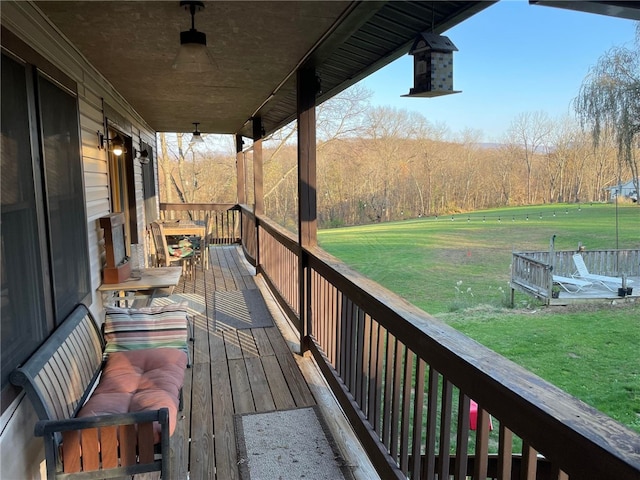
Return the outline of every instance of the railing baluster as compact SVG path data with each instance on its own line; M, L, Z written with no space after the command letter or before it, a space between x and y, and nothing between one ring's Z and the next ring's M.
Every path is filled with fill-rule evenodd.
M367 375L368 379L367 392L367 417L374 430L379 434L379 429L376 423L376 419L379 418L379 414L376 410L376 395L378 392L378 353L379 331L379 325L375 322L367 315L366 317L370 332L368 336L369 352L367 364L368 364Z
M354 378L352 382L354 386L353 389L355 396L357 402L366 417L366 412L363 401L364 399L363 388L363 384L366 380L364 373L364 347L366 338L364 332L365 323L364 314L360 307L354 304L354 307L357 311L357 321L355 322L356 330L355 338L357 339L356 341Z
M338 347L340 340L340 327L338 321L340 317L339 291L331 284L331 289L330 308L328 313L331 317L330 328L332 332L332 336L333 340L331 344L331 363L337 370L337 363Z
M399 464L400 417L402 409L402 397L401 390L403 379L403 365L404 353L406 350L405 346L394 337L393 340L394 345L393 366L393 377L392 412L390 430L390 446L389 450L392 457Z
M391 448L391 423L393 418L394 390L394 380L393 375L395 370L394 366L395 338L385 329L385 347L384 372L384 393L382 401L382 413L381 440L393 456Z
M469 444L469 427L470 405L470 399L460 390L459 395L458 422L457 429L457 436L456 457L454 473L454 480L465 480L467 476L468 448Z
M347 348L346 345L346 320L345 322L346 309L344 303L344 294L339 290L337 290L336 307L336 319L338 323L336 327L338 337L337 342L338 348L335 368L339 373L340 377L344 380L346 379L345 370L345 354Z
M450 458L451 438L452 411L453 407L452 401L453 395L453 385L448 380L443 378L443 384L441 402L440 437L438 468L437 472L439 479L449 479Z
M486 478L488 469L489 428L490 422L489 414L483 409L481 405L478 405L477 410L477 423L474 474L475 478Z
M414 395L413 408L413 426L412 451L413 465L411 478L415 480L421 479L422 453L422 444L423 414L424 402L425 380L425 362L418 357L416 362Z
M345 337L344 350L345 354L344 361L344 372L342 377L346 386L353 396L354 392L353 383L353 364L354 350L352 346L354 345L354 332L356 319L353 310L353 304L347 296L343 294L343 304L346 308L344 309L345 313L343 316L344 322L344 339Z
M360 323L361 329L361 337L362 341L359 358L361 362L358 371L360 376L359 389L359 405L368 420L369 418L368 398L369 392L369 385L371 381L371 375L370 371L371 365L371 321L369 316L360 307L359 312L362 318Z
M507 480L511 479L512 460L513 438L513 433L500 422L499 433L499 441L498 464L498 480Z
M537 462L537 451L526 442L523 442L522 451L521 480L536 480Z
M433 367L429 367L427 406L427 417L426 436L425 459L426 471L421 477L428 480L434 480L435 476L435 464L436 436L438 413L439 374Z
M326 345L327 345L326 330L326 322L327 320L325 314L326 292L326 284L323 282L317 282L317 296L312 307L312 314L313 316L317 315L317 321L313 322L316 330L315 335L318 340L323 351L326 356L327 352Z
M373 419L373 425L375 430L378 435L381 435L382 429L382 408L383 394L384 372L386 340L387 334L386 330L376 322L376 328L378 331L378 339L376 356L377 360L376 363L374 379L375 390L372 394L374 401L370 403L374 412Z
M399 464L402 471L406 476L408 474L410 424L411 418L411 400L412 384L411 380L413 376L413 365L415 356L412 351L406 348L404 356L404 371L402 381L402 408L401 417L400 440L400 460Z

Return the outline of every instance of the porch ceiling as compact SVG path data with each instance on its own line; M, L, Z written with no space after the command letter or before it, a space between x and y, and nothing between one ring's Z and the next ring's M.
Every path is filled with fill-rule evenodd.
M217 71L207 74L186 74L172 69L171 65L178 50L180 31L190 29L190 15L175 1L38 1L37 5L51 21L112 84L156 131L188 132L193 130L192 122L200 122L200 130L207 133L239 133L251 137L251 117L261 115L267 134L296 118L295 70L304 61L316 67L323 87L319 102L327 99L407 52L417 33L427 30L442 32L496 2L460 1L322 1L225 1L205 2L205 9L195 15L195 28L207 34L207 45L217 64ZM407 88L412 86L413 78L406 78Z
M432 30L440 34L496 2L492 1L307 1L205 1L205 9L195 15L195 28L207 34L208 48L218 64L213 73L195 75L172 70L171 65L178 50L180 32L190 28L190 15L175 1L41 1L35 2L50 20L113 85L155 131L188 132L193 131L193 122L199 122L202 132L252 135L251 117L260 116L268 134L296 118L295 71L302 63L315 67L321 81L320 103L406 53L419 32ZM638 2L560 2L545 0L530 0L535 3L565 8L582 8L591 12L634 18L639 15ZM412 86L413 78L406 78L407 88Z

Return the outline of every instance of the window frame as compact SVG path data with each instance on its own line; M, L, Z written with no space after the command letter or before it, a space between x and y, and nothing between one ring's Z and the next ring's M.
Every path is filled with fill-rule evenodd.
M77 139L78 156L66 157L75 170L77 190L76 197L72 202L76 211L76 234L81 238L77 244L83 251L79 262L76 266L79 274L75 285L79 303L90 305L92 298L91 269L88 240L88 225L82 149L81 122L77 84L60 70L41 56L3 26L1 32L1 51L2 55L24 67L28 123L26 134L29 138L31 165L31 179L33 183L33 199L35 210L35 227L38 238L32 243L41 256L36 266L40 275L35 281L34 291L42 291L44 316L37 325L44 334L44 338L39 339L39 344L45 341L65 318L56 318L56 287L51 269L53 264L52 253L52 243L48 201L53 183L48 185L45 177L46 161L44 151L43 124L41 116L43 101L48 101L38 90L39 82L47 81L64 93L70 95L75 106L75 119L77 134L69 145L73 148ZM4 413L22 391L5 380L0 392L1 402L0 413ZM21 353L8 360L12 362L22 362L31 356L37 347L29 346ZM8 373L19 365L6 364L3 357L3 373ZM25 337L26 332L20 332L16 342ZM11 283L11 272L3 272ZM16 317L9 321L17 322ZM69 113L70 108L64 110Z

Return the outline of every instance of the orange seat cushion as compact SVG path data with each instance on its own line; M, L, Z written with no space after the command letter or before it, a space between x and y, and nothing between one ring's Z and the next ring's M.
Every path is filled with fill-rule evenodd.
M78 417L84 417L108 414L137 412L167 407L169 411L170 436L174 432L177 418L180 390L182 388L187 364L187 356L184 351L173 348L154 348L110 353L105 365L98 385L90 398L78 413ZM160 440L160 428L157 423L154 427L154 439L157 444Z

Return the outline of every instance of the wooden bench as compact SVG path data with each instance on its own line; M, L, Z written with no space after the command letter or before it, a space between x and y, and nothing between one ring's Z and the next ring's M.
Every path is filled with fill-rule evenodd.
M168 478L169 462L170 415L168 407L138 412L76 417L82 407L90 396L104 366L103 355L105 343L98 327L88 309L83 305L79 305L60 326L25 363L11 374L10 380L13 384L24 388L39 418L35 428L35 435L44 437L48 478L112 478L160 470L162 478ZM160 432L158 441L158 424Z

